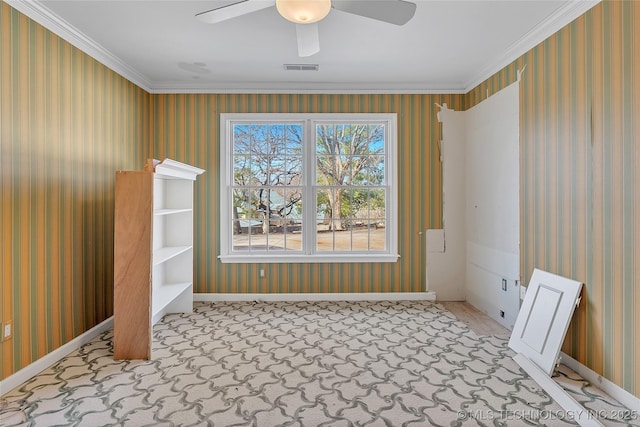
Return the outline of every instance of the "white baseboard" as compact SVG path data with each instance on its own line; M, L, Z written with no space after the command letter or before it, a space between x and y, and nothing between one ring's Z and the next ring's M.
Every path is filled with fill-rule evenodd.
M574 371L587 381L594 385L630 410L640 411L640 398L633 395L616 384L603 377L563 352L561 352L561 363L565 365Z
M42 371L46 369L83 345L91 341L97 336L107 330L113 328L113 316L112 316L84 333L25 367L12 375L0 381L0 397L27 381Z
M271 302L284 301L390 301L411 300L432 301L436 300L435 292L417 292L395 293L389 293L285 293L263 294L254 293L250 294L224 293L194 293L194 301L221 302L252 301L267 301Z

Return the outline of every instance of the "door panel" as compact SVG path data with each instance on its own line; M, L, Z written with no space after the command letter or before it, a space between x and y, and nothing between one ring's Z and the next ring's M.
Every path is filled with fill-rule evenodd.
M581 290L582 283L537 269L535 269L530 280L526 295L516 321L508 346L518 353L521 353L537 365L548 374L552 373Z

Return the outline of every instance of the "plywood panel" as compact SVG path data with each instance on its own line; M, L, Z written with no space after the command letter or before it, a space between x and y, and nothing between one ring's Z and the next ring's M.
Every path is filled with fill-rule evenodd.
M114 315L114 359L149 359L151 355L151 283L153 204L153 174L148 172L116 172L115 209L114 268L115 272L114 283L115 300Z

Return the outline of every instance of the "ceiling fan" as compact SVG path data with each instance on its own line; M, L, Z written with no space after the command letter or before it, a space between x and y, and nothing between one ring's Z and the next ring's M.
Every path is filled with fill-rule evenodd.
M404 25L414 16L417 4L403 0L280 0L240 0L230 4L197 14L196 18L205 23L217 23L270 7L275 6L282 17L296 24L298 51L299 57L307 57L319 52L320 48L319 41L318 22L326 17L332 8L341 11L397 25Z

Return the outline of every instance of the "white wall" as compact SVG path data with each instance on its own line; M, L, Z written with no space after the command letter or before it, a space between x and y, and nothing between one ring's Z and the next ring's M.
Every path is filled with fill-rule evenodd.
M443 158L444 229L427 231L427 277L429 290L435 291L438 301L466 300L508 328L512 328L519 309L519 203L519 83L518 81L469 110L458 113L443 107L438 117L443 124L442 154ZM437 248L429 247L429 237L444 233L444 252L438 252ZM502 279L506 279L506 291L503 290Z
M466 293L467 301L507 327L512 330L519 308L519 191L519 82L516 82L466 112L466 247ZM506 291L503 291L502 279L506 279ZM502 309L504 317L499 314Z

